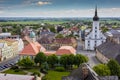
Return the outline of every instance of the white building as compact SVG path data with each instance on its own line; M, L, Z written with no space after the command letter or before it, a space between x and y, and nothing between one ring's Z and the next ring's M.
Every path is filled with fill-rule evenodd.
M102 33L99 28L99 17L97 15L97 8L96 6L95 15L93 18L93 25L92 30L85 38L85 49L88 50L95 50L95 47L99 46L101 44L106 41L106 38Z

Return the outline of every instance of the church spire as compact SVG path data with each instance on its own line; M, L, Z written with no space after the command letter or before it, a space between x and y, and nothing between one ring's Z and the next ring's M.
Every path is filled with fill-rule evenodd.
M96 5L95 12L95 16L93 17L93 21L98 21L99 19L98 15L97 14L97 7Z

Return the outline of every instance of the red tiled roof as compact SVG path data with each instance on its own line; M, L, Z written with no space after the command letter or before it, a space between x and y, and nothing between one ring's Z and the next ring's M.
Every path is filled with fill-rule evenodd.
M44 52L46 54L44 55L50 56L48 55L56 54L56 51L48 51Z
M61 49L60 47L56 53L56 55L60 55L69 54L74 54L75 55L76 54L76 50L71 46L62 46Z
M22 55L33 55L33 56L37 54L37 53L41 51L41 52L45 52L47 50L37 42L31 42L26 46L25 47L21 53L19 54Z

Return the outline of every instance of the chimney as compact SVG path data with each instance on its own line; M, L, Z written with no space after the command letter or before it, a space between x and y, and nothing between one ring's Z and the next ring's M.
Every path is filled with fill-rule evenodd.
M88 66L83 66L82 69L83 76L83 80L88 76L89 72L88 68L86 67Z

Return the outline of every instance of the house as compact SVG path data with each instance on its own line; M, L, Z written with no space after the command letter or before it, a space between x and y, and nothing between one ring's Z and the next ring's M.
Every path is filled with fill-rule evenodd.
M0 33L0 39L11 39L19 41L18 42L18 48L19 52L24 48L24 44L22 39L21 39L19 35L11 35L11 33Z
M105 33L107 34L105 34L107 38L107 41L100 45L101 46L96 47L96 56L102 63L106 63L111 59L116 59L114 60L118 61L119 65L120 63L120 57L119 59L120 55L120 30L111 30L107 32Z
M48 44L53 43L53 41L55 38L55 33L52 32L48 30L44 29L40 31L40 36L39 34L38 42L42 44Z
M71 46L62 46L56 51L56 55L59 56L66 54L69 54L67 55L71 54L76 55L76 50Z
M10 74L2 74L1 72L0 76L0 80L37 80L35 77L35 76L22 75Z
M71 37L69 38L57 38L54 40L54 44L57 44L59 47L64 46L72 46L74 48L78 47L77 46L77 42L75 38Z
M27 56L28 56L32 59L34 59L35 56L40 52L45 52L47 50L37 42L29 42L29 44L24 47L24 48L19 55L20 55L21 58L23 58Z
M99 76L88 64L84 63L85 64L81 64L79 68L75 70L72 71L69 76L66 76L62 77L62 80L118 80L118 77L116 76Z
M97 46L98 46L107 40L106 39L106 38L102 33L99 28L99 17L97 15L97 8L96 6L95 15L93 18L93 25L92 30L85 38L85 50L95 50Z
M0 61L3 61L10 58L14 57L14 56L18 55L19 52L18 47L18 41L17 40L9 39L0 39L0 52L1 60Z

